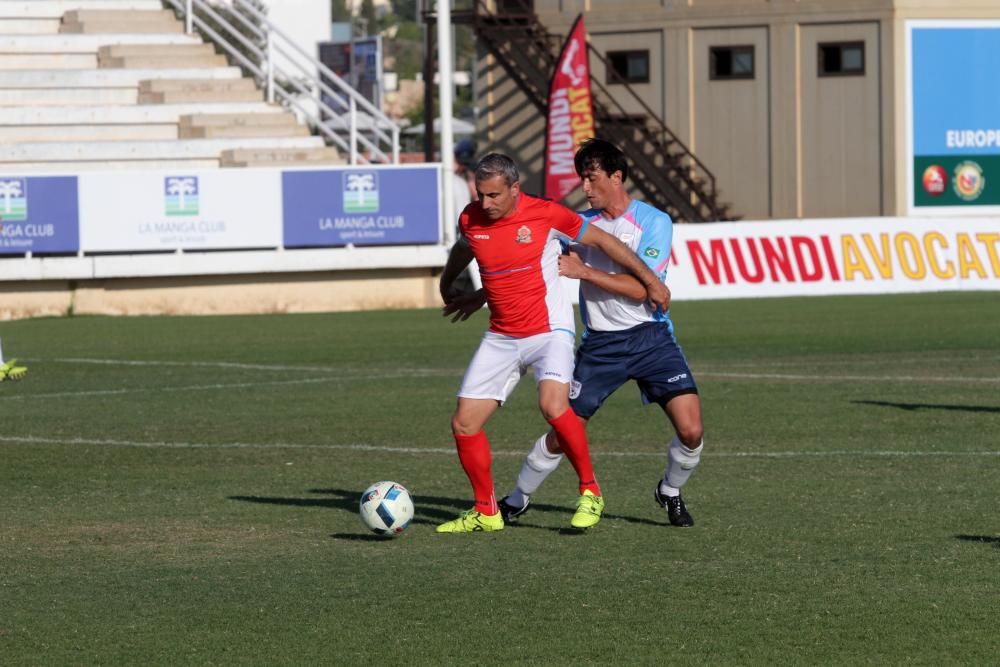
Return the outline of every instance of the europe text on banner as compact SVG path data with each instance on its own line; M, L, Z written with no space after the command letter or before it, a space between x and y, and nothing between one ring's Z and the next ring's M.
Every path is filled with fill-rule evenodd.
M594 118L592 108L589 65L586 35L582 13L575 21L565 42L550 82L548 104L543 196L559 201L580 185L580 179L575 171L573 158L579 144L594 136Z

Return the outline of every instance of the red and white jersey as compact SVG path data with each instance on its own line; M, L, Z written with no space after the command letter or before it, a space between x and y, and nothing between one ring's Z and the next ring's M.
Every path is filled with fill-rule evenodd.
M561 252L560 239L575 240L582 234L587 224L580 216L557 203L521 193L513 212L505 218L493 221L486 217L478 203L472 203L460 214L459 225L478 263L490 310L490 331L513 337L525 337L556 330L565 330L575 335L575 321L571 301L560 283L558 273L558 257Z

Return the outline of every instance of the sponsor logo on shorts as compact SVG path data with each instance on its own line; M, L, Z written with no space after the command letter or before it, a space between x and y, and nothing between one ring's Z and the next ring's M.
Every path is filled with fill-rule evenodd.
M517 231L516 242L522 244L532 243L532 237L530 228L526 226L521 226Z
M657 258L660 254L660 250L657 248L651 246L646 248L643 252L644 255L651 258Z
M570 399L574 399L579 396L582 388L582 384L576 380L572 380L570 388Z
M483 240L489 240L491 237L487 234L475 234L474 233L473 238Z
M672 377L667 380L668 383L674 383L683 379L687 379L688 375L687 373L683 373Z

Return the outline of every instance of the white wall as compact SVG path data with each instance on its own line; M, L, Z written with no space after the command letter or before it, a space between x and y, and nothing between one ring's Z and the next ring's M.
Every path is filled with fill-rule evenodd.
M265 0L269 8L268 16L278 27L313 57L318 57L316 43L330 40L331 24L331 10L329 0Z
M329 0L263 0L268 8L267 16L278 28L310 55L314 58L318 56L316 43L330 40L332 16ZM215 4L232 4L231 0L213 0Z

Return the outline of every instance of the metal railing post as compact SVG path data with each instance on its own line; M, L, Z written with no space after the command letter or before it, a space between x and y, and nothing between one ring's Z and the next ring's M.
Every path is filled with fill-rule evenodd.
M357 141L357 107L355 98L351 95L349 103L349 131L350 165L356 165L358 160Z
M274 90L274 49L272 31L268 28L266 32L266 51L267 65L266 69L267 77L267 99L268 103L273 104L275 99Z
M184 14L185 28L190 35L198 31L222 48L230 58L250 72L263 90L267 103L284 105L300 112L303 119L324 136L328 142L351 155L351 163L400 161L400 127L383 110L367 99L308 51L291 39L277 27L250 0L229 0L228 4L233 10L228 17L212 0L164 0L164 4ZM369 114L372 122L364 128L358 127L359 117L367 123ZM195 7L202 13L195 17Z

